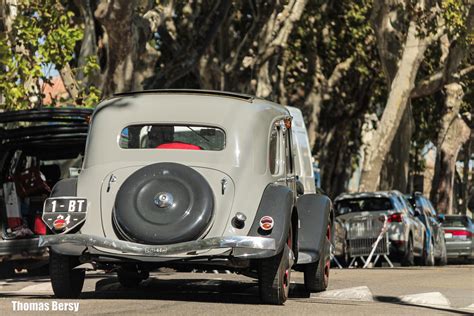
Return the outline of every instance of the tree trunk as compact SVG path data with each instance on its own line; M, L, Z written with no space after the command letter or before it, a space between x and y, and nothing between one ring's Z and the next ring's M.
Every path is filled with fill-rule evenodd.
M464 143L468 141L471 132L469 127L459 115L459 112L463 96L463 90L461 85L457 83L452 83L445 86L446 99L445 100L446 111L442 118L441 127L437 143L437 154L435 168L435 173L430 197L438 212L446 214L452 214L453 210L453 191L456 166L456 161L460 150Z
M409 159L411 146L411 140L414 124L411 110L411 106L407 106L399 127L397 131L388 155L385 161L381 172L379 188L381 190L397 190L404 192L407 190L408 186Z
M148 44L149 40L161 21L158 13L153 10L153 2L147 2L147 7L143 8L140 3L135 1L118 0L116 1L104 1L99 4L94 14L97 19L103 27L104 31L104 37L100 40L106 49L106 67L102 70L101 87L103 97L106 97L114 93L142 89L143 85L143 81L147 74L151 74L152 70L158 57L156 50Z
M60 71L60 75L66 89L70 97L74 100L78 99L79 91L79 85L75 77L69 64L67 62L62 69Z
M93 56L97 56L97 40L95 27L96 27L95 23L93 10L91 0L74 0L75 3L79 10L84 22L84 35L82 41L77 65L78 69L76 77L79 82L80 80L83 86L88 86L89 78L85 77L83 69L87 62L87 57ZM91 77L95 77L96 75Z
M411 21L402 55L399 63L399 67L393 80L387 102L381 119L374 136L367 149L367 155L362 166L361 181L359 191L376 191L379 185L382 167L390 150L409 100L411 91L413 89L418 69L423 58L427 43L417 35L417 24L413 21Z
M12 31L12 25L14 20L18 13L18 9L17 8L18 4L18 0L2 0L0 4L1 8L0 9L0 15L1 13L0 20L0 30L5 33L7 34Z
M471 135L466 143L464 147L464 155L463 178L463 188L462 193L463 191L462 200L462 206L461 213L465 215L467 214L467 207L469 199L470 186L471 186L469 181L470 165L469 166L471 155L472 140L474 137L474 132L472 131L471 130Z

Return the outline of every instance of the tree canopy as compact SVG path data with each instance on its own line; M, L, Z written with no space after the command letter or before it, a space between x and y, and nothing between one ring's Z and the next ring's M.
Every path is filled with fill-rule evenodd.
M389 187L405 191L409 189L409 176L424 171L423 152L429 144L438 148L433 197L438 203L440 190L453 181L452 171L458 154L467 139L472 138L473 91L473 7L468 0L343 0L339 1L317 0L244 0L158 1L98 0L1 0L0 93L3 97L5 111L43 106L44 87L52 82L50 68L60 76L67 92L67 97L54 99L54 103L93 107L101 100L117 92L155 88L196 88L224 90L254 94L280 103L297 106L304 112L313 152L320 164L323 188L333 197L346 190L355 170L361 169L361 190L373 190ZM464 136L445 143L455 120Z

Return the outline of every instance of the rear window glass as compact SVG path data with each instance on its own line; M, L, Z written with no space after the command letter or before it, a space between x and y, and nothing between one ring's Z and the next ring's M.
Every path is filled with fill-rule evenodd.
M393 210L392 204L389 198L360 198L358 199L349 199L341 200L336 203L336 210L338 214L343 214L357 212L361 212L384 211Z
M225 148L226 139L224 131L220 128L204 126L184 125L142 124L144 125L134 125L124 128L121 132L119 140L120 147L124 149L174 149L219 151Z
M445 217L445 219L443 223L443 226L450 227L468 227L468 222L467 217Z

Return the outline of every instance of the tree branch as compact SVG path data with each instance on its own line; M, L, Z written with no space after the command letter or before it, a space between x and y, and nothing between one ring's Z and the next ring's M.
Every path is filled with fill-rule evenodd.
M204 34L201 36L197 36L189 46L190 49L186 50L183 54L179 56L173 61L162 69L157 76L152 79L150 86L154 88L158 87L167 88L171 87L176 81L188 74L199 61L205 51L214 40L220 28L220 26L225 19L232 2L229 0L222 0L219 4L216 10L212 10L209 17L206 20L209 24L204 32L196 32L199 34Z

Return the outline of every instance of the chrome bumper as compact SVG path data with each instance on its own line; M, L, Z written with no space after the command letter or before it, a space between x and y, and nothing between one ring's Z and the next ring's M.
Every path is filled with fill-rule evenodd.
M96 236L80 234L48 235L39 237L39 247L63 244L72 244L91 247L100 247L117 251L129 254L134 254L151 257L166 256L185 254L189 252L222 248L240 248L255 249L276 250L275 240L272 238L241 236L217 237L168 245L151 245L141 244L125 241L112 239Z

